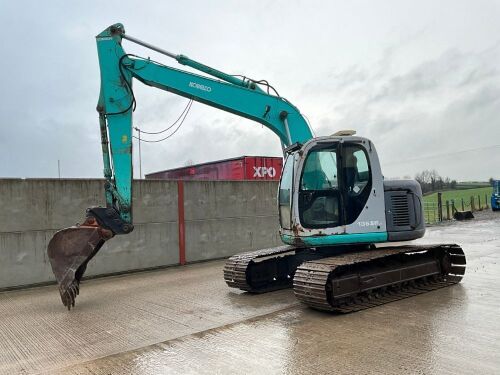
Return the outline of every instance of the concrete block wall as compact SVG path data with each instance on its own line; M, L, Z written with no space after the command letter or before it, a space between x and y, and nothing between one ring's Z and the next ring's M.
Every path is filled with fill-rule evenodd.
M276 198L278 186L277 182L252 181L219 181L215 182L188 181L184 182L186 234L186 261L198 261L230 256L236 253L256 249L276 246L281 243L278 235L279 225L277 213Z
M102 180L16 179L0 179L0 289L50 282L54 279L46 253L47 244L55 231L83 220L87 206L104 205ZM277 181L184 181L185 238L185 256L187 262L191 262L226 257L243 251L280 245L276 204ZM134 182L134 231L129 235L117 236L105 244L99 253L89 264L86 275L93 276L179 264L178 186L176 181L143 180Z

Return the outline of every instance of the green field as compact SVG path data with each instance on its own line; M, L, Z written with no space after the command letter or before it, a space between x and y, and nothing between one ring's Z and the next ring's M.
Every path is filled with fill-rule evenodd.
M447 200L450 201L454 199L457 206L462 203L461 202L462 197L466 203L470 202L470 197L473 195L477 204L477 202L479 194L483 207L485 204L484 200L486 196L488 200L488 205L492 192L492 187L482 187L478 188L459 190L452 190L442 191L442 200L443 206ZM437 205L437 192L424 196L424 202L435 202Z
M450 219L453 213L450 201L455 200L455 208L458 210L462 210L462 198L464 202L463 209L468 210L472 209L471 204L471 197L474 197L474 208L475 210L483 208L490 204L490 200L492 192L492 187L478 187L480 188L462 189L450 190L442 191L442 215L443 219L447 219L449 211ZM424 196L424 218L426 223L429 224L435 223L439 221L437 197L437 192ZM446 206L446 201L450 202L450 209L448 212Z

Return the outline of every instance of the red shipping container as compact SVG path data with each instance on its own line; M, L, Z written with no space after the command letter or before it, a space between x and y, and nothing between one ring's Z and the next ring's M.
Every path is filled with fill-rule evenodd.
M173 169L146 174L146 179L190 180L280 180L283 163L283 159L279 157L247 156L199 164Z

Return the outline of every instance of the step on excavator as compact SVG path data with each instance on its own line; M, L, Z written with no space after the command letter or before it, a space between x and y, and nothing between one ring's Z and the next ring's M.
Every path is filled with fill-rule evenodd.
M466 261L463 250L456 244L417 245L400 243L422 237L425 232L421 188L414 180L384 181L375 146L369 139L357 136L354 131L340 131L331 136L315 138L310 127L298 109L283 97L266 81L230 75L184 56L169 52L126 34L122 24L114 24L96 36L101 80L98 110L104 167L106 207L88 207L84 223L57 232L48 244L48 256L58 284L62 302L69 309L73 307L87 265L106 241L117 235L125 235L133 230L132 205L132 114L136 104L133 88L133 78L143 83L260 123L274 132L281 142L285 160L278 193L280 235L284 245L230 256L224 267L224 278L228 286L254 293L260 293L292 287L297 299L315 309L344 313L360 310L458 283L464 274ZM121 45L124 40L138 44L174 59L179 63L203 73L202 75L170 67L150 59L126 53Z

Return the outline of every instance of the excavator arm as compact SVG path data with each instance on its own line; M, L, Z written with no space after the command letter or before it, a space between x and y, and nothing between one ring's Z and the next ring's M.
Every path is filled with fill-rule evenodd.
M242 79L229 75L183 56L173 54L126 35L122 24L117 24L108 28L96 37L101 76L101 93L97 108L100 116L102 142L103 146L104 171L107 181L106 188L107 206L117 206L120 215L124 222L131 224L132 138L132 112L135 102L132 86L133 77L147 85L161 89L258 122L270 129L278 136L283 145L288 146L296 142L304 142L312 138L312 132L299 110L284 98L266 93L252 80ZM125 53L121 45L124 38L176 59L180 63L210 75L219 80L166 66L148 59ZM110 148L107 147L108 141L108 133ZM111 167L110 158L114 167Z
M307 141L313 137L312 131L298 109L282 97L265 92L258 84L267 82L232 76L181 55L176 55L125 34L124 25L116 24L106 29L96 37L101 79L98 107L105 181L106 207L92 207L87 210L87 217L83 224L64 229L56 233L49 243L48 253L52 268L57 279L63 304L70 309L79 291L79 284L89 261L99 250L106 241L115 235L130 233L133 229L132 202L132 115L136 104L133 89L133 78L146 84L240 116L264 125L276 134L284 147ZM182 64L214 77L209 77L173 68L151 60L126 53L122 46L123 38L175 59Z

